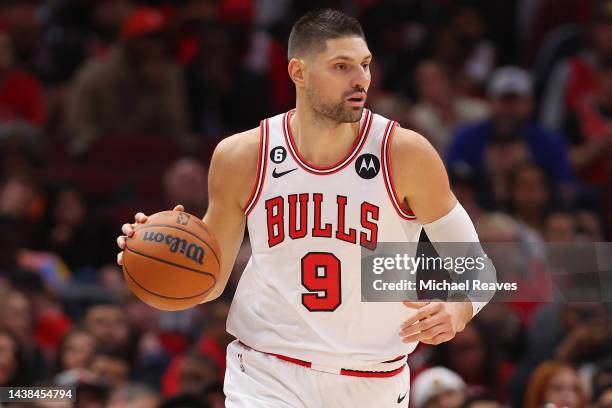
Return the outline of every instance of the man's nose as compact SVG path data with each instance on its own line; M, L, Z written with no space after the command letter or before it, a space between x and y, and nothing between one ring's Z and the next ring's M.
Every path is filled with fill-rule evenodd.
M353 77L351 83L351 87L358 89L367 89L370 81L370 75L369 71L360 66L356 73Z

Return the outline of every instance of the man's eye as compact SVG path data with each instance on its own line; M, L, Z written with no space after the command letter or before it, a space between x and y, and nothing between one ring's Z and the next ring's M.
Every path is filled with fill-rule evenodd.
M362 64L362 67L366 70L368 70L370 66L370 64L369 63L366 63Z
M346 65L344 64L336 64L335 68L338 70L344 70L346 69Z

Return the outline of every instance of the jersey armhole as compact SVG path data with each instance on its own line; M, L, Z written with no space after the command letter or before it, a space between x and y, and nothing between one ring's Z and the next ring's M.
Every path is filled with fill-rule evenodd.
M397 122L389 121L385 130L383 139L381 155L383 163L383 173L385 186L392 204L399 216L403 219L413 221L417 219L413 212L405 210L401 207L401 202L394 186L390 158L390 148L392 137L397 126Z
M245 215L247 218L256 204L262 191L266 172L267 162L268 138L269 124L267 119L260 122L260 143L258 157L258 162L255 182L252 191L251 195L246 205L243 210Z

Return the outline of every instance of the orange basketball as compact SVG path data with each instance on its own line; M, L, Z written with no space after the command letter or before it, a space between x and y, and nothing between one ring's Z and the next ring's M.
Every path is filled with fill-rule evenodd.
M137 225L134 235L127 239L126 247L123 254L123 265L124 277L129 287L136 296L147 304L158 309L171 311L187 309L200 303L214 287L219 276L221 256L219 246L215 238L199 218L188 213L176 211L165 211L150 215L145 223Z

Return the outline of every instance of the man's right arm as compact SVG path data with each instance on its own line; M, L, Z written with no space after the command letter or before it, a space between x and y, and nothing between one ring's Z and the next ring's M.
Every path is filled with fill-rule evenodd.
M243 210L249 200L256 178L258 155L260 144L259 127L227 138L218 144L214 151L209 170L208 184L209 192L209 206L203 220L217 240L220 246L221 258L221 265L219 278L214 288L202 303L213 300L220 296L226 285L237 255L244 237L246 218ZM117 242L121 249L125 248L126 237L131 237L137 224L146 222L147 216L139 212L135 216L136 224L123 224L122 228L123 236L118 237ZM177 205L174 210L183 212L183 206ZM118 263L122 265L122 251L118 256Z
M244 237L246 218L243 210L249 200L256 177L259 146L259 129L254 129L224 139L216 148L211 161L208 180L209 190L209 205L203 221L210 229L218 241L221 249L221 273L215 287L203 302L208 302L220 296L225 288Z

